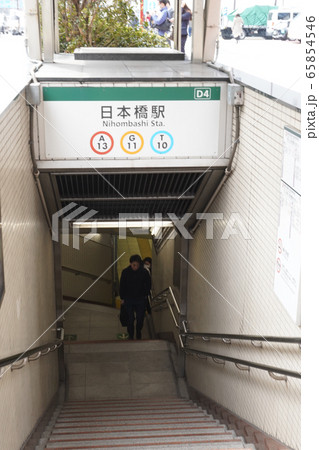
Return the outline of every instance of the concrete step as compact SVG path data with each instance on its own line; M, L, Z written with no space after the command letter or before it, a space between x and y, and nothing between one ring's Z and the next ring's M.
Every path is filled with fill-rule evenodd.
M106 406L110 405L121 406L141 406L158 405L158 404L162 405L173 404L180 405L189 404L197 406L191 400L179 398L171 397L173 398L165 398L139 399L114 399L78 401L68 401L63 405L63 409L78 407L83 407L100 406L98 405Z
M178 445L193 443L209 443L210 446L217 445L227 445L230 447L236 444L244 445L242 438L236 438L231 434L215 435L207 433L199 433L197 434L186 433L178 435L165 434L166 436L155 435L134 437L118 438L116 437L107 439L105 438L91 437L87 440L79 438L59 440L51 438L48 442L46 448L54 448L57 446L61 448L95 448L117 448L120 446L129 446L133 448L142 445L147 445L151 447L159 444L163 445L180 444Z
M102 409L117 410L125 410L123 409L132 410L144 409L169 408L183 409L188 408L194 408L198 409L198 406L190 403L177 403L171 402L163 403L165 402L159 403L145 403L139 402L135 404L134 403L130 404L101 404L83 405L75 406L63 407L62 411L66 412L86 411Z
M105 416L103 417L99 415L93 416L89 419L84 416L81 418L76 419L72 417L59 419L57 420L57 424L61 424L82 423L94 423L101 422L106 419L110 423L126 423L130 422L141 423L146 421L151 422L151 421L156 422L165 420L188 419L201 419L206 417L200 412L198 413L192 413L181 416L177 414L170 414L168 413L160 415L147 415L147 414L136 416L137 415L119 417Z
M81 411L88 412L94 410L94 411L101 410L135 410L133 411L140 410L161 409L176 408L181 410L187 408L198 408L194 404L188 403L175 402L159 403L149 403L140 401L135 403L133 402L130 404L119 404L115 403L105 404L101 403L84 405L75 405L63 407L62 412L68 412L72 413L74 412Z
M199 449L204 450L256 450L253 445L239 443L237 442L230 445L227 443L217 443L205 442L194 441L194 442L175 443L167 444L163 445L159 443L147 444L146 445L142 444L131 446L130 444L123 446L123 445L107 447L92 444L91 446L87 446L79 445L67 448L72 450L83 449L93 449L102 450L108 448L113 448L117 450L136 450L134 449L149 450L153 449L156 450L165 450L169 449L176 450L195 450ZM65 446L52 446L44 448L53 448L57 450L65 450Z
M194 407L171 407L167 407L145 408L136 409L132 408L129 409L125 408L109 409L111 408L100 408L87 410L83 410L61 411L59 418L67 418L71 417L75 418L84 416L88 418L97 416L104 417L116 417L120 416L121 417L138 416L147 414L151 416L157 415L170 414L168 415L177 414L183 414L183 415L195 413L200 413L205 414L204 412L199 410Z
M187 416L189 417L177 416L179 417L159 418L147 418L142 420L141 418L133 418L125 419L119 418L113 419L107 418L103 420L93 418L90 420L83 419L63 421L56 423L55 428L75 427L80 428L86 426L90 427L93 426L125 426L155 424L162 424L164 427L168 424L191 424L195 423L206 424L206 423L213 424L218 424L219 422L209 416L197 416L199 417Z
M93 424L86 426L80 424L73 426L56 426L52 433L55 435L69 434L80 434L86 432L94 432L98 433L102 432L121 431L130 432L145 431L168 430L172 429L177 430L187 430L192 429L203 430L222 431L226 430L226 426L212 422L194 421L177 423L175 422L170 422L150 423L148 420L143 423L117 424L111 425L107 423L99 425Z
M222 436L226 435L229 437L233 437L234 435L232 431L226 431L226 428L220 427L213 428L209 426L204 427L174 428L165 429L143 428L135 430L130 429L130 430L124 429L118 430L94 430L61 432L57 433L56 432L52 433L51 438L53 440L76 440L80 438L85 440L87 439L96 438L103 439L101 438L109 439L120 438L118 439L140 438L148 437L150 436L160 438L169 434L170 436L191 435L207 435Z

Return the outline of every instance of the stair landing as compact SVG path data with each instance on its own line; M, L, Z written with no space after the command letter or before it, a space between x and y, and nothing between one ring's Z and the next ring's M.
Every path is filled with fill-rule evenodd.
M67 376L67 400L90 400L146 398L179 397L179 391L170 354L170 343L163 341L151 340L153 341L108 341L86 342L76 342L65 345L65 357Z

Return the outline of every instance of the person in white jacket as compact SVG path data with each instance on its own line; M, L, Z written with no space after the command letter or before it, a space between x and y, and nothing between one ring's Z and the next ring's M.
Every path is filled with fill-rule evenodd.
M239 39L240 39L243 32L243 28L244 22L240 14L236 14L236 15L233 22L232 28L232 32L233 36L237 41L238 44Z

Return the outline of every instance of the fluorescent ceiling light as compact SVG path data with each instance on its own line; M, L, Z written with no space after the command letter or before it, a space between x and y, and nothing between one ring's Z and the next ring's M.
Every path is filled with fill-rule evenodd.
M83 222L77 221L72 223L73 228L94 228L98 229L99 228L138 228L147 229L152 228L157 229L167 227L173 227L173 223L169 220L165 220L161 221L157 220L132 221L132 220L125 221L121 220L122 221L105 221Z

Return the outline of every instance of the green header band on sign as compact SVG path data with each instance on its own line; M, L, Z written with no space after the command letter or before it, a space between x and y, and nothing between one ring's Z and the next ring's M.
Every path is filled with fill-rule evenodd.
M189 100L197 101L220 100L220 87L212 86L203 86L201 87L43 87L43 97L44 101L130 101L177 101Z

